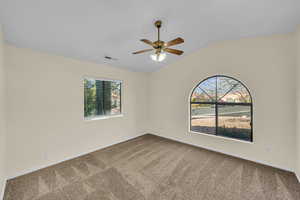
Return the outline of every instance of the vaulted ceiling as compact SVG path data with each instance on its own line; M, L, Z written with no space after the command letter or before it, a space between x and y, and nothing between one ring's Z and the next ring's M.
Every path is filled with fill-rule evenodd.
M175 62L183 56L169 55L163 63L156 63L149 58L149 53L132 56L131 52L147 48L147 45L138 40L144 38L156 40L156 30L153 24L156 19L161 19L163 23L161 34L162 40L167 41L179 36L185 38L185 43L175 47L185 51L184 56L206 46L211 42L238 38L292 32L300 21L300 13L299 0L193 0L189 1L179 0L154 0L148 1L138 0L27 0L22 1L16 0L1 0L0 20L4 28L5 40L14 45L55 54L99 63L105 63L117 67L137 71L154 71L169 63ZM118 60L106 60L103 56L110 56Z

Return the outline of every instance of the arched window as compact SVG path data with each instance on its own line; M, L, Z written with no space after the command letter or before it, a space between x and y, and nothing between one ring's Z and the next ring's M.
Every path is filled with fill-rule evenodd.
M252 116L253 110L252 99L249 91L243 83L233 78L222 75L216 75L208 78L199 83L193 90L190 99L190 131L194 132L203 133L243 140L252 142L253 139L252 134Z

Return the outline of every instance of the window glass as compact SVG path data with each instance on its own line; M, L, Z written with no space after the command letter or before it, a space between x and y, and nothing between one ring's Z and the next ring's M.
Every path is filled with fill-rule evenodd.
M217 81L216 77L211 77L213 78L210 78L200 83L198 87L197 88L207 95L211 101L215 101L216 99L216 85Z
M190 101L190 130L194 132L204 133L248 141L252 141L252 103L251 96L247 88L239 81L233 78L226 76L218 75L206 79L198 84L191 94Z
M227 93L223 96L221 98L219 101L223 102L227 102L244 103L249 103L251 102L251 98L249 93L245 87L240 84L238 84L234 87Z
M251 106L231 105L218 105L218 135L237 139L246 140L248 141L251 140Z
M211 104L192 104L191 107L191 129L192 131L206 133L211 134L215 134L216 130L215 132L215 105Z
M204 91L204 90L199 87L195 88L195 89L192 95L191 100L193 102L210 102L214 101L214 98L210 98L212 97Z
M101 80L90 78L84 78L84 115L87 119L101 116L105 116L116 115L121 114L121 81L115 81Z
M239 85L239 81L238 83L236 80L226 77L218 77L217 80L217 86L218 100L222 99L227 94Z

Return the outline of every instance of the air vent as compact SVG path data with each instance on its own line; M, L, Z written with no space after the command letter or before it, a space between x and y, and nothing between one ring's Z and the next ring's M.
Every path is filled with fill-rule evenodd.
M117 59L118 58L114 58L109 56L104 56L104 58L108 60L112 60L116 61Z

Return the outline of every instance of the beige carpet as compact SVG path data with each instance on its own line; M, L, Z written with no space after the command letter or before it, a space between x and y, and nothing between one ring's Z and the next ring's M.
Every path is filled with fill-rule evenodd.
M289 200L300 200L300 186L294 174L284 171L228 156L150 135L146 135L141 137L68 161L8 181L4 200L27 200L31 199L46 200L201 200L274 200L284 199Z

